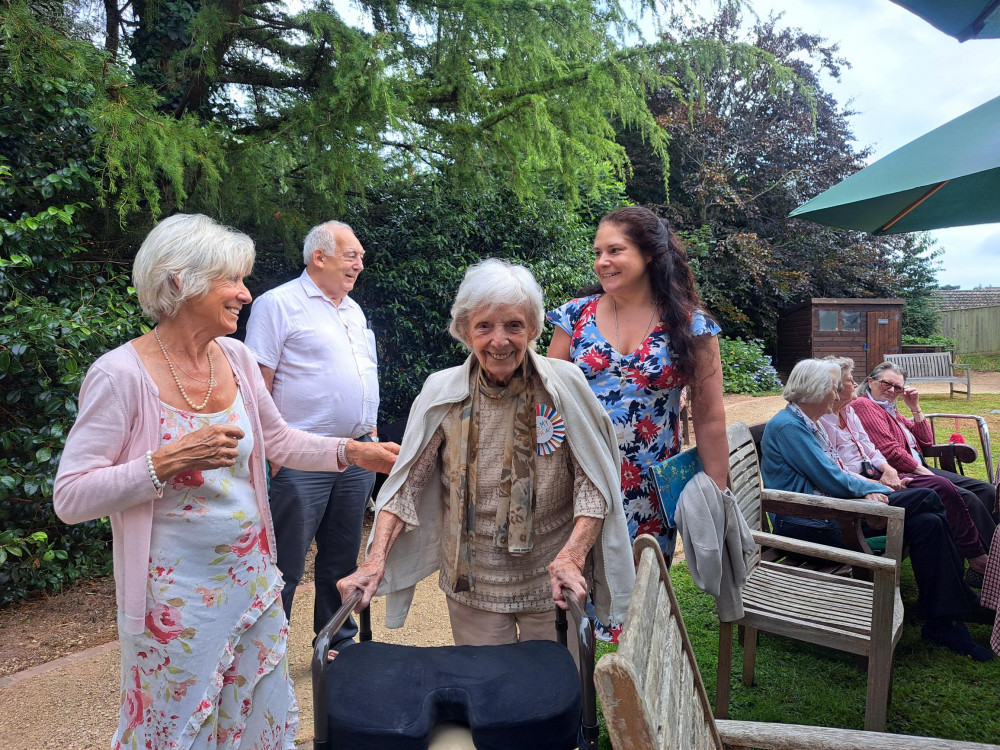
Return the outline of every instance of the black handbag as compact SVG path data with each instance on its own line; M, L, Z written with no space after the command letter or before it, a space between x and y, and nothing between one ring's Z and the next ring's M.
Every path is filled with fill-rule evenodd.
M873 480L877 478L877 473L871 462L863 459L860 466L860 474L865 478Z

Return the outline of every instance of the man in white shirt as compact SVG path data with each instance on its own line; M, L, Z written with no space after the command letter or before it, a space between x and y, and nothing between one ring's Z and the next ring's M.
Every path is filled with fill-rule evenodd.
M254 354L277 407L290 426L325 436L350 436L358 440L376 440L376 420L379 401L374 336L360 307L348 296L363 268L364 249L349 226L341 222L330 221L313 228L305 239L303 257L306 267L300 277L260 295L253 305L247 327L246 344ZM317 634L341 604L336 581L354 572L361 541L364 510L374 482L374 474L353 465L342 473L306 472L281 467L271 479L270 500L277 545L277 562L286 582L281 596L286 614L290 618L294 593L303 573L306 554L312 540L316 539L314 629ZM335 650L352 639L358 627L350 618L330 642Z

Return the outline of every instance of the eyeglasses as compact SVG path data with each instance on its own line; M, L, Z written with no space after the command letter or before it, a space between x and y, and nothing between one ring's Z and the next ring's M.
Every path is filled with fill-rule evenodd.
M895 391L902 392L906 389L904 385L897 385L889 382L885 380L875 380L874 382L878 383L884 391Z

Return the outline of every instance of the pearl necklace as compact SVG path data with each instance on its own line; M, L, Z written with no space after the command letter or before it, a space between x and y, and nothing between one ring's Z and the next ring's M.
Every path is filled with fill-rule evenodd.
M217 383L214 377L214 366L210 350L207 353L210 372L208 381L209 387L204 400L200 405L196 405L188 396L178 377L174 364L169 357L158 332L158 328L154 327L153 331L158 344L168 365L170 371L181 394L184 399L189 406L196 411L200 411L205 408L208 403L212 393L213 389Z
M658 310L657 306L653 304L653 311L649 321L643 333L638 346L627 355L622 353L620 348L619 327L617 312L617 306L614 297L612 297L613 311L616 338L615 343L615 348L618 352L621 360L624 361L625 357L631 357L646 339L656 317ZM627 379L625 364L619 364L619 380L620 388L624 389Z

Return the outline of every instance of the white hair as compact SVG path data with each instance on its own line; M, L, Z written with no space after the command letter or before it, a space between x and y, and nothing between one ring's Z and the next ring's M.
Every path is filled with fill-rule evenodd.
M846 357L840 357L832 355L829 355L823 358L823 361L827 361L837 365L840 368L842 376L854 372L855 364L853 359Z
M139 249L134 262L132 278L142 310L156 322L174 317L187 300L204 296L214 280L231 277L243 278L251 272L255 258L254 241L247 235L218 223L209 217L199 214L175 214L159 222L149 233Z
M544 322L544 300L541 288L528 268L499 259L488 259L468 268L457 293L455 301L451 309L451 321L448 332L470 350L469 327L472 317L477 314L494 310L500 307L513 307L522 312L529 327L533 328L530 337L533 342L540 335Z
M842 377L841 366L831 361L818 359L804 359L797 363L790 374L783 392L784 399L790 403L802 403L811 404L821 402L833 388L838 388Z
M324 256L331 257L335 256L337 249L335 234L335 229L342 228L354 232L348 224L339 221L331 220L311 228L304 241L303 248L303 263L308 267L311 263L315 249L320 249Z

